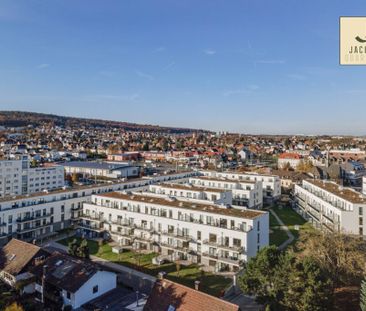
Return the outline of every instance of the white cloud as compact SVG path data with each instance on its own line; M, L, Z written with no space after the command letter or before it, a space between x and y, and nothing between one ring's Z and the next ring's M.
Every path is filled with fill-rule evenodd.
M163 46L159 46L161 47L158 47L152 51L155 53L158 53L163 52L167 49Z
M261 64L285 64L286 62L285 60L281 59L270 59L268 60L260 60L256 61L256 63Z
M49 65L51 64L44 63L37 66L38 69L45 69L51 66Z
M235 89L224 91L222 95L226 97L235 95L244 94L250 94L258 90L259 88L259 86L254 84L251 84L243 88L237 89Z
M285 75L290 79L297 80L305 80L306 78L306 76L301 74L291 73L293 74L289 74Z
M154 80L154 77L151 75L141 71L136 71L136 74L140 77L151 81Z
M205 51L204 49L204 53L207 55L215 55L217 52L214 50L210 49L206 49Z

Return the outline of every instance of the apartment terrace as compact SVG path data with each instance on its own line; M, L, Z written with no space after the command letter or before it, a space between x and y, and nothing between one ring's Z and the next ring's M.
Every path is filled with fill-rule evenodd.
M189 191L204 192L204 191L209 192L223 193L227 191L228 190L214 188L204 187L198 187L188 184L170 184L164 183L156 186L160 186L162 188L167 188L172 189Z
M342 199L355 204L366 204L366 197L364 196L360 193L353 190L349 188L344 188L334 182L314 180L307 180L305 181L315 186L320 188L325 191L331 193L336 196ZM313 193L315 192L313 191L307 187L303 186L303 188Z
M193 177L191 178L202 180L213 181L218 182L222 182L236 184L240 183L251 184L256 184L257 182L255 181L243 179L234 179L236 180L226 178L224 177L212 177L204 176L201 176L197 177Z
M243 247L239 246L230 246L226 244L218 242L213 242L206 239L206 240L203 241L203 244L214 247L218 249L226 250L234 252L243 253L244 249Z
M130 201L135 202L151 204L171 207L204 212L218 215L222 215L240 218L247 219L254 219L263 215L264 212L249 210L241 210L232 208L220 207L214 205L200 204L194 203L194 204L184 201L168 198L160 198L151 196L143 195L139 195L135 194L131 195L115 192L112 192L99 195L101 197Z

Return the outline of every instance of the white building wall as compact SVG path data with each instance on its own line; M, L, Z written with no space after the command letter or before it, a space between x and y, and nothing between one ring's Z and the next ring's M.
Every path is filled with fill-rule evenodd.
M99 271L90 279L75 293L71 294L69 301L67 298L67 293L64 289L62 292L62 295L65 305L72 305L73 309L79 308L84 304L104 294L113 289L117 287L117 277L116 273L105 271ZM98 285L98 292L93 293L93 287Z

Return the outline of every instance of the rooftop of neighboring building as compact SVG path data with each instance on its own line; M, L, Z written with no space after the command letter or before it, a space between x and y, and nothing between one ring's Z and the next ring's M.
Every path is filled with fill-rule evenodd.
M146 203L173 207L205 212L215 214L219 214L234 217L249 219L253 219L262 215L267 212L260 211L256 211L247 209L245 210L223 207L217 205L203 204L194 203L176 199L168 198L162 198L154 196L150 196L146 194L141 195L139 194L127 194L119 192L110 192L108 193L97 195L102 197L116 199L133 201L142 203Z
M0 270L4 271L12 275L17 275L23 271L27 266L41 250L41 248L35 245L14 238L8 242L1 250L0 257Z
M366 204L366 197L360 193L350 188L343 187L336 183L331 181L318 180L314 180L308 179L305 181L316 186L341 198L352 203L359 204Z
M233 183L234 184L240 183L255 184L256 182L257 181L247 180L235 180L222 177L218 177L200 176L196 176L191 178L202 180L214 181L221 182Z
M284 152L286 153L283 153L279 155L279 159L294 159L294 160L298 159L302 159L303 158L300 154L296 153Z
M202 191L211 192L222 193L226 192L225 190L221 189L205 187L197 187L190 184L181 184L167 183L163 183L155 186L159 186L163 188L176 189L190 191L204 192Z
M239 311L239 306L202 292L168 280L165 279L156 281L143 310L146 311L167 310L182 311L208 311L206 310L215 311Z
M55 252L42 263L36 266L29 271L40 279L44 274L44 268L46 265L46 282L70 292L75 293L80 288L101 269L98 266L87 260L76 258L60 252Z
M121 169L129 167L133 167L128 164L119 164L107 162L89 161L69 161L71 162L67 162L61 163L61 164L66 167L76 167L92 169L105 170L114 170Z

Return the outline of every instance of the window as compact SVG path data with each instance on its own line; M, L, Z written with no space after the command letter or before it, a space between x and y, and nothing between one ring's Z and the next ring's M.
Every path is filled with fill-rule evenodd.
M94 294L98 292L98 285L94 286L92 290L93 290L93 294Z
M69 292L66 293L66 297L69 301L71 297L71 293Z
M359 214L360 216L363 215L363 207L359 207Z

